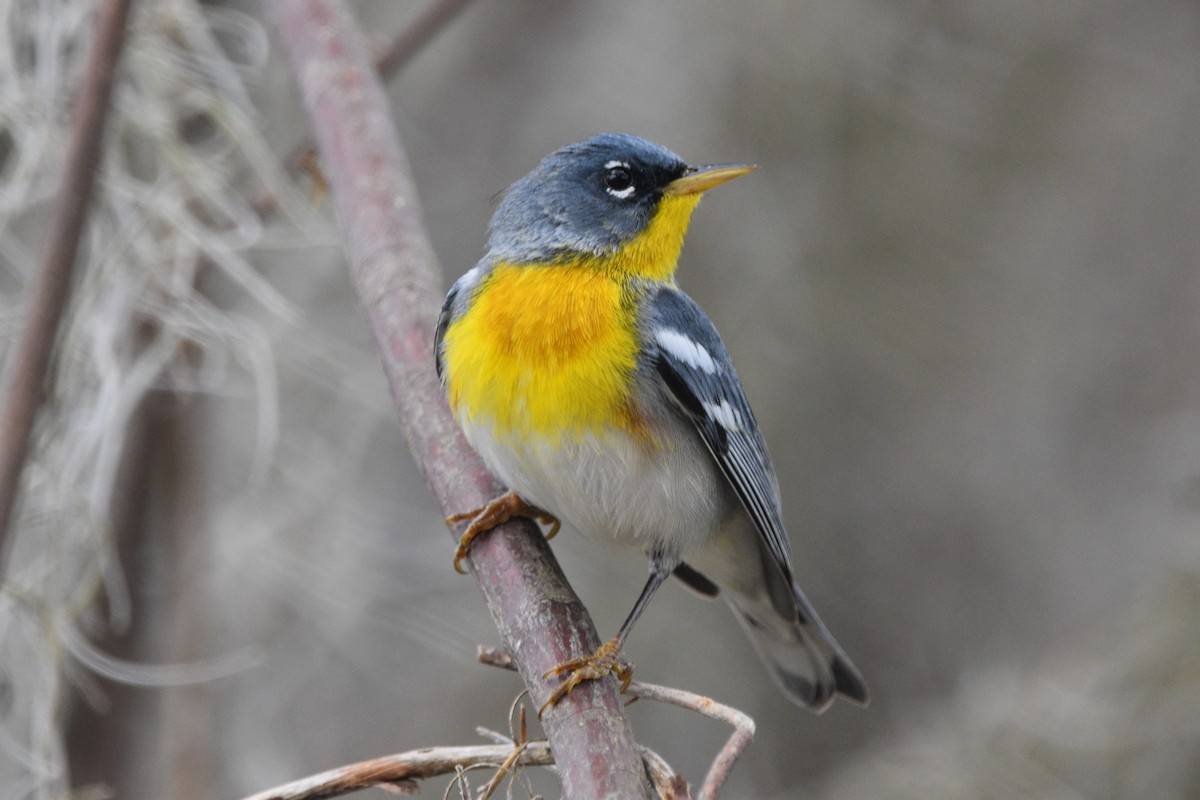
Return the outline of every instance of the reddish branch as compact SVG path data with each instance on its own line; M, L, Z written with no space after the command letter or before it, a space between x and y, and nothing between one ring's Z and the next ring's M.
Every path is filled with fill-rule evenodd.
M22 329L11 357L0 425L0 556L4 551L5 538L12 522L23 469L29 450L31 433L42 399L60 321L68 300L74 264L101 153L102 136L131 0L108 0L99 5L93 27L95 34L73 118L63 176L46 239L47 247L35 283L30 292Z
M342 225L353 283L371 323L411 449L444 513L476 508L501 490L456 429L433 371L432 332L441 297L439 271L424 229L413 184L380 86L363 47L362 39L344 4L330 0L277 0L269 5L299 81ZM544 540L530 522L506 524L478 540L472 550L473 570L499 630L536 702L544 701L551 688L541 675L563 661L589 653L600 644L587 613L563 577ZM647 792L642 765L615 684L606 681L584 684L546 715L545 724L566 797L643 797Z

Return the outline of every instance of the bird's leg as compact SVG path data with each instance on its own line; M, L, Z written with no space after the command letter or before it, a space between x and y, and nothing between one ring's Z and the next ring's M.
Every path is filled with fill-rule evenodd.
M445 520L446 524L452 526L466 520L470 522L460 539L454 558L454 569L461 574L466 574L466 570L462 567L462 561L467 558L471 543L479 535L507 522L514 517L527 517L549 526L550 530L546 536L548 540L553 538L559 531L561 524L557 518L542 509L527 503L515 492L510 491L493 499L482 507L449 516Z
M543 678L567 675L539 710L539 718L551 707L563 699L581 682L601 679L613 673L620 681L620 691L625 691L632 680L633 666L620 656L620 652L628 635L658 589L678 563L678 558L669 559L655 553L651 558L649 578L630 613L614 638L603 644L591 655L567 661L544 674Z

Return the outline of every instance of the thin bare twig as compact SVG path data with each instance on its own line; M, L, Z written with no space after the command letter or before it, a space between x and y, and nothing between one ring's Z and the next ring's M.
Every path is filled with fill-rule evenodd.
M380 85L345 4L328 0L277 0L269 5L299 81L343 228L353 284L368 313L409 444L444 514L480 507L502 490L463 438L448 409L433 367L432 333L441 298L439 269L424 230L415 189ZM535 525L523 520L502 525L474 542L471 556L472 570L500 632L535 702L544 702L554 687L542 676L560 663L592 652L600 643L587 612L567 583ZM580 687L546 714L545 728L554 750L565 795L576 798L644 796L650 791L621 701L613 681L594 681Z
M505 777L509 775L516 767L522 753L530 745L527 741L516 746L508 757L496 770L493 776L480 792L479 800L489 800Z
M716 800L722 788L738 759L753 738L755 731L755 723L751 717L737 709L717 702L707 697L679 689L641 682L634 680L625 692L633 697L666 703L702 714L730 725L734 730L714 760L702 786L699 796L700 800ZM480 645L477 649L477 659L484 664L510 670L515 668L510 654L502 649ZM686 783L681 791L686 792Z
M666 703L694 711L732 726L734 730L715 758L700 789L699 800L715 800L737 761L754 736L755 726L753 719L740 710L717 702L707 697L675 688L635 681L629 685L628 693L639 698Z
M338 796L376 786L402 787L415 781L431 778L478 766L507 764L511 767L546 766L554 762L548 742L534 740L517 749L512 743L451 747L428 748L378 758L345 766L314 775L252 795L244 800L314 800Z
M440 32L469 4L472 0L438 0L429 6L395 39L387 50L377 57L375 64L378 72L385 81L391 77Z
M0 568L20 486L22 471L28 455L32 430L42 399L58 327L69 296L74 265L101 154L102 137L131 0L109 0L99 6L93 26L95 33L74 117L62 181L47 236L47 246L35 284L30 293L24 323L12 357L0 426Z
M481 728L476 730L494 744L478 746L428 748L352 764L304 778L254 795L244 800L314 800L342 795L376 786L407 794L419 791L416 781L454 772L456 779L446 789L446 796L457 786L463 795L469 792L467 773L472 770L489 768L495 771L477 795L482 800L492 797L506 776L516 776L519 767L535 766L551 768L555 766L553 753L545 740L528 740L525 724L525 705L527 693L522 691L509 709L509 735ZM691 800L686 782L658 753L638 744L637 749L657 797L663 800ZM479 658L483 662L515 671L514 662L505 650L480 647Z
M375 69L385 82L392 77L456 18L472 0L438 0L431 4L393 40L387 48L375 58ZM284 162L290 170L296 170L311 163L316 170L316 151L311 137L307 136L296 145Z
M676 772L658 753L643 745L638 745L647 773L658 796L662 800L692 800L689 786L683 776Z

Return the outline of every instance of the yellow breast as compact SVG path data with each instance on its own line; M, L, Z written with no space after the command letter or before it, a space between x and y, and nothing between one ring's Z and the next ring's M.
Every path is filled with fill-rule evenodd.
M617 428L633 433L647 446L651 438L630 399L637 357L636 320L639 282L672 281L690 217L699 199L699 194L664 198L646 229L614 253L603 257L581 256L562 264L497 264L475 289L467 311L446 331L444 356L449 402L457 414L490 424L494 436L580 437Z
M522 266L499 264L483 279L467 312L447 331L444 352L450 405L458 412L492 425L495 436L535 433L548 437L565 436L574 438L615 426L628 429L638 426L629 403L629 389L636 363L635 297L610 276L584 265Z

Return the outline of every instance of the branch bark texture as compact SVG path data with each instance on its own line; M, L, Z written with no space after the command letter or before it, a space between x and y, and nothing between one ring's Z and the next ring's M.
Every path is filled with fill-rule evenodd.
M460 434L447 407L433 368L432 336L442 293L436 260L425 233L415 190L382 90L347 5L331 0L274 0L268 5L289 55L312 121L317 145L343 229L354 287L368 312L409 445L444 513L475 509L502 490ZM560 662L592 652L600 643L585 609L564 578L542 537L531 522L518 520L480 537L472 548L473 571L500 632L534 700L540 705L553 689L541 676ZM635 797L647 795L644 771L613 680L585 683L545 715L544 723L566 794L569 798ZM447 574L452 577L447 549Z

